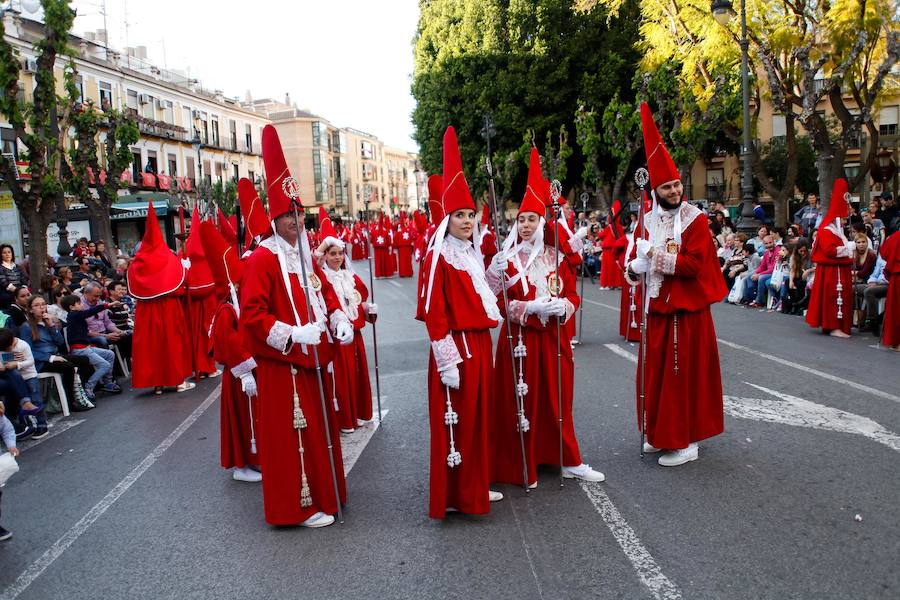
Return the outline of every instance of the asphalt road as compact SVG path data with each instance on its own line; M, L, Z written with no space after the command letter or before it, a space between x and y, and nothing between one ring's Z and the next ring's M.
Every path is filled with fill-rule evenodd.
M640 598L900 598L900 355L878 348L870 335L840 341L812 332L801 319L730 306L714 306L727 406L725 434L701 444L700 460L675 469L660 468L650 454L641 461L633 398L636 346L617 337L618 294L587 285L582 343L576 350L576 429L585 461L606 474L606 483L580 485L569 479L561 489L556 470L541 471L539 487L526 496L520 488L500 486L508 497L484 517L453 516L440 523L427 518L428 431L425 374L428 345L423 325L414 320L415 280L376 281L383 425L342 437L351 460L345 523L318 530L270 527L264 524L260 486L236 482L218 466L218 380L205 381L193 392L159 397L130 391L101 401L95 410L55 422L50 439L25 444L20 471L4 489L2 523L15 537L0 545L0 598L45 599L146 598Z

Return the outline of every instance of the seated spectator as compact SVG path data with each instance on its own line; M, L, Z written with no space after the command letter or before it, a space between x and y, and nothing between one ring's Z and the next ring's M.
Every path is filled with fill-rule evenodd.
M104 273L111 271L113 267L112 263L106 253L106 243L102 240L98 240L96 243L96 247L94 255L97 264L102 268Z
M125 283L127 288L127 276L128 260L125 258L119 258L116 260L114 272L112 274L115 279L120 279Z
M88 357L95 371L89 380L84 383L84 390L89 400L94 401L96 386L102 382L101 390L110 393L120 393L122 390L114 380L113 375L114 353L107 349L92 346L88 331L87 318L91 317L108 308L108 304L102 303L86 310L80 297L74 295L63 298L61 307L68 312L66 327L68 343L73 354Z
M869 247L869 239L865 233L856 233L853 238L855 245L853 256L853 262L851 266L853 277L855 316L858 327L864 328L863 310L864 304L864 293L868 285L868 281L874 270L877 256Z
M74 249L72 253L74 257L79 258L87 255L88 240L85 236L81 238L79 238Z
M822 216L820 204L815 193L811 193L807 195L807 205L798 210L794 217L794 223L798 225L801 229L801 234L807 235L816 230L820 217Z
M783 297L782 306L782 312L788 314L801 315L808 305L809 299L809 290L815 270L815 266L811 259L810 246L807 239L801 237L795 244L789 260L789 273L787 294Z
M3 353L2 369L7 372L17 371L24 381L27 388L27 395L20 399L20 420L25 420L24 425L33 427L32 439L40 439L49 434L48 426L39 391L35 363L30 346L7 329L0 329L0 353Z
M2 405L6 414L13 423L17 438L21 440L34 435L35 428L27 418L31 415L41 410L31 400L31 394L21 374L15 369L6 369L4 362L0 361L0 393L3 397ZM0 329L0 332L12 333L7 329Z
M885 235L886 231L883 222L875 216L880 206L877 200L873 200L868 209L863 215L863 221L866 227L866 232L871 242L871 247L876 254L886 238Z
M96 245L94 241L88 241L87 248L84 257L88 259L90 266L91 264L92 269L101 265L96 256Z
M62 298L73 293L67 286L61 284L53 290L52 299L54 301L47 303L47 312L55 318L60 323L65 324L66 322L67 314L61 305Z
M753 245L760 257L764 254L765 250L764 243L764 238L770 233L769 228L765 225L758 227L757 236L748 241Z
M773 298L777 299L772 307L771 311L780 311L788 290L786 283L789 278L789 264L790 252L787 246L782 245L777 247L778 253L774 269L768 283L768 292Z
M98 313L87 319L89 339L92 345L102 348L109 348L111 344L115 344L125 359L131 358L131 337L130 332L119 329L110 318L109 310L102 310ZM105 291L99 284L92 282L84 287L82 294L85 307L89 309L104 304L101 294ZM128 309L120 301L114 301L116 311L123 308Z
M73 290L84 287L88 282L97 281L89 260L87 257L80 257L76 259L78 270L73 273Z
M90 403L82 404L77 402L78 396L75 392L75 374L78 373L82 379L88 379L95 373L88 358L69 354L64 338L60 330L60 323L47 312L47 303L39 296L33 296L29 299L28 310L28 319L22 327L22 337L31 347L35 363L35 367L38 373L48 372L61 374L65 391L70 401L70 406L73 411L84 411L95 407Z
M740 287L736 297L732 297L730 292L728 302L740 303L743 299L743 282L746 277L758 267L760 258L752 244L748 242L742 247L742 256L741 260L730 267L726 275L726 283L731 291L736 285Z
M26 321L26 309L27 301L31 294L30 290L24 286L20 286L15 290L14 299L14 303L8 307L5 312L9 317L5 326L18 335L19 327Z
M73 290L75 287L79 287L74 283L74 278L72 270L68 267L60 267L56 273L61 285L66 286L69 290Z
M887 296L889 282L884 272L886 266L886 262L883 258L879 256L876 261L875 265L863 291L863 300L864 314L865 318L861 327L862 331L870 331L877 335L879 334L879 325L883 316L879 311L880 300Z
M54 288L59 284L59 280L57 276L49 274L41 278L40 288L37 293L40 293L48 302L52 300Z
M14 251L11 245L3 243L0 247L0 310L5 310L13 304L15 296L16 289L23 286L27 286L29 281L28 278L20 266L16 264Z
M759 264L756 269L744 282L744 286L743 301L753 308L763 307L766 305L768 290L768 284L777 261L778 251L775 245L775 237L770 234L764 237L764 254Z

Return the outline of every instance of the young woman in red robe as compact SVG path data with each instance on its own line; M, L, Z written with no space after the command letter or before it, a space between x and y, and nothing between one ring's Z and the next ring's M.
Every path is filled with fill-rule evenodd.
M191 231L185 245L190 264L187 275L187 287L188 293L185 298L186 321L189 329L188 338L191 345L193 358L193 367L200 377L215 377L221 374L210 352L208 333L212 319L218 308L215 283L200 240L200 221L199 212L195 206L191 221Z
M207 262L217 286L226 289L226 297L219 305L212 321L209 332L210 348L215 360L225 366L221 387L220 410L220 460L223 468L232 470L233 479L246 482L258 482L262 479L259 469L254 417L259 412L256 403L257 386L253 372L257 364L246 349L238 327L239 319L238 288L243 272L243 266L238 257L237 251L216 229L209 220L199 224L199 232Z
M888 281L888 289L882 326L882 344L900 352L900 232L895 232L881 245L880 254L885 261L884 273Z
M845 179L837 179L834 184L829 208L818 229L812 252L812 261L816 264L816 268L806 316L807 323L812 327L821 327L823 331L834 337L846 338L850 336L852 324L853 302L853 282L851 268L855 247L854 242L847 240L844 234L842 220L849 216L848 185Z
M161 233L155 211L151 203L149 207L144 235L139 249L129 267L128 280L129 294L137 300L135 309L133 343L132 388L154 388L155 394L161 394L164 388L176 387L176 391L185 391L194 387L192 383L184 381L192 372L191 350L182 302L186 272L184 265L166 245Z
M409 225L404 213L401 213L400 222L395 237L395 245L397 250L398 270L399 277L404 278L413 277L413 257L414 229Z
M490 410L491 481L537 487L537 465L561 466L564 477L597 482L604 480L604 475L582 462L573 422L574 360L569 329L565 325L574 315L580 302L575 271L562 252L557 253L553 244L544 242L544 213L547 199L537 196L541 181L540 158L536 149L532 147L528 186L517 216L516 231L511 234L488 270L487 277L489 283L502 299L500 270L505 268L509 309L496 351L493 400ZM517 357L515 368L519 378L514 385L513 368L506 327L510 327ZM523 427L528 480L524 483L519 427ZM560 465L560 399L558 386L562 384L562 414L563 464ZM557 331L560 335L561 372L557 371ZM521 397L524 413L518 416L517 396Z
M355 331L352 344L345 345L336 341L332 344L334 357L333 366L334 393L339 407L337 416L342 433L351 433L373 419L372 395L365 346L361 331L366 321L375 322L377 315L377 305L367 302L369 293L363 282L354 272L346 259L344 243L334 236L331 221L320 206L320 220L323 239L316 252L319 265L332 287L343 311L348 317Z
M331 338L350 344L353 339L353 328L340 306L332 288L321 272L314 272L308 242L301 219L299 229L293 219L291 202L299 202L299 183L291 177L274 127L267 124L262 133L263 158L268 180L268 198L273 234L264 240L248 260L242 281L240 325L246 348L256 361L259 410L257 433L263 480L263 499L266 522L273 525L300 525L306 527L320 527L332 524L340 503L347 499L338 428L332 398L322 401L316 355L324 389L332 389L331 377L326 368L332 359ZM307 310L307 293L313 314ZM300 280L305 268L307 281Z
M496 327L501 317L496 300L486 281L482 257L472 238L477 232L475 208L464 176L454 128L448 127L444 136L444 170L442 198L444 217L435 233L433 244L425 259L416 318L425 322L431 345L428 375L429 415L431 441L429 517L442 520L449 509L470 514L485 514L489 512L489 502L503 499L502 493L489 491L488 424L487 420L493 373L491 328Z

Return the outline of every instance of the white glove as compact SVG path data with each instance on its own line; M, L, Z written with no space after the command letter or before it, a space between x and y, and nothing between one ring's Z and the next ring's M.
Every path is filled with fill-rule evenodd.
M645 256L634 260L629 263L629 268L633 273L637 274L641 274L646 273L650 271L650 260Z
M458 367L454 365L440 372L440 377L443 384L448 387L455 389L459 389L460 381L460 375Z
M565 316L566 312L566 304L564 300L557 298L550 301L549 305L548 314L554 316L560 317Z
M292 342L307 345L317 345L320 343L321 335L324 331L324 325L320 322L314 322L301 326L293 326L291 336Z
M181 261L182 266L186 269L190 269L191 267L191 262L189 258L182 258Z
M638 259L648 259L648 253L652 247L652 244L647 240L640 238L635 241L635 243L637 254Z
M377 304L373 303L365 303L364 308L365 312L370 315L378 315L378 308Z
M508 260L502 251L494 255L488 268L493 272L498 274L504 272L507 268L508 264Z
M588 228L587 226L583 226L575 232L575 236L583 241L586 237L588 232Z
M336 325L334 335L337 340L343 345L349 345L353 340L354 334L353 327L347 322L342 321Z
M240 379L242 390L249 396L257 396L257 385L254 376L249 372L241 375L239 379Z
M542 319L545 319L552 314L553 301L548 297L543 297L543 298L526 302L525 313L535 315Z

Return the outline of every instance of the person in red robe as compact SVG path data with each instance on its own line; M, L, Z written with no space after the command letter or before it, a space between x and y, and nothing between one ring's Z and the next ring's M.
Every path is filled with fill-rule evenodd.
M333 515L347 499L339 435L332 397L323 398L319 388L332 389L331 377L326 368L333 358L330 341L333 337L346 344L352 343L354 330L324 275L314 269L302 220L297 225L292 213L299 201L299 183L290 175L275 128L267 124L262 133L263 158L268 182L268 198L273 234L264 240L248 260L242 281L240 326L245 346L256 361L259 413L257 430L266 522L272 525L328 526L334 522ZM300 281L305 268L308 280ZM307 310L307 298L313 314Z
M210 348L215 360L226 367L221 384L220 413L220 461L223 468L232 470L233 480L245 482L259 482L262 478L259 469L254 417L259 413L256 403L257 386L253 372L257 364L247 350L239 330L239 319L238 288L243 272L243 265L238 257L238 251L216 229L209 220L199 224L199 232L207 262L218 287L226 288L226 297L218 306L209 330Z
M145 232L139 249L129 267L127 282L129 293L137 301L135 308L132 359L132 388L154 388L155 394L161 394L164 388L175 388L179 392L192 389L195 384L184 381L192 372L191 350L182 302L185 286L186 270L184 265L165 244L152 202L148 209Z
M600 235L601 247L601 266L599 284L601 289L618 289L624 285L623 271L618 265L621 247L620 241L624 236L623 228L619 221L622 208L620 201L616 200L611 209L607 226Z
M199 231L200 218L198 210L195 206L191 221L191 230L185 244L187 256L190 262L187 275L187 287L188 293L185 298L186 322L188 326L188 338L191 345L193 358L193 369L202 378L219 376L222 372L217 369L215 361L211 357L208 334L213 317L217 310L216 285L204 253Z
M444 135L442 210L444 216L435 232L432 246L425 259L416 317L425 323L431 346L428 374L429 420L431 436L429 517L442 520L450 510L471 514L489 513L489 503L503 499L502 493L489 490L488 406L491 399L493 370L491 328L496 327L501 318L495 297L487 284L482 257L472 238L477 232L475 207L464 175L454 127L448 127Z
M390 229L385 227L383 219L380 219L371 231L371 242L373 247L374 273L376 278L386 278L393 276L393 261L391 235Z
M493 400L489 410L491 480L519 485L526 483L532 488L537 487L537 466L542 465L561 466L563 477L596 482L604 481L604 475L582 462L573 422L574 362L570 330L563 325L572 319L580 302L575 271L562 252L543 242L546 199L539 196L541 178L540 157L536 148L532 148L527 187L517 217L516 229L507 239L502 250L492 262L487 273L487 281L502 300L500 271L505 269L509 307L506 325L511 331L501 331L496 351ZM524 483L519 427L523 428L528 481ZM516 366L512 364L509 336L511 332L515 344ZM557 333L561 355L561 371L557 370ZM560 420L562 424L563 456L560 464ZM518 413L519 400L523 407L523 414Z
M639 342L643 315L643 309L642 285L639 280L636 285L624 285L621 290L620 307L620 326L619 333L628 342ZM618 242L624 245L624 250L621 252L617 266L624 274L627 263L637 257L635 239L647 239L643 228L643 224L639 222L632 234L627 234ZM649 198L645 197L644 202L645 213L650 211L652 207Z
M684 201L684 189L677 169L662 141L649 107L643 102L641 109L643 135L654 205L643 221L649 239L636 239L636 258L627 264L626 279L632 286L644 275L647 312L645 326L646 348L640 348L637 381L638 426L642 427L647 437L643 452L667 451L658 461L661 466L676 466L698 459L698 441L717 435L724 430L723 398L717 341L710 306L725 297L726 291L706 219L700 210ZM642 384L645 397L643 416L641 412L640 393Z
M888 281L888 290L882 324L882 343L896 351L900 351L900 232L894 232L882 245L879 251L882 258L885 262L884 274Z
M842 219L849 217L849 194L847 181L839 177L834 183L831 202L817 232L811 255L816 268L806 316L807 323L814 328L821 327L822 331L834 337L846 338L850 336L852 324L853 302L853 282L851 268L856 243L847 240L844 234Z
M414 234L405 217L405 213L401 213L398 229L395 235L395 247L397 248L398 266L398 274L400 278L406 278L414 276L413 265L413 254Z
M490 206L486 203L482 207L481 222L480 250L484 259L486 268L490 264L492 259L497 253L497 238L491 226L490 217Z
M256 189L252 182L247 178L241 178L238 183L238 193L241 213L244 226L245 242L245 256L247 256L263 237L267 235L270 230L270 222L266 210L263 206Z
M320 206L320 220L323 239L315 254L320 267L334 290L343 311L348 317L354 328L353 344L345 345L335 341L332 345L334 356L333 368L334 392L339 408L337 416L342 433L349 434L371 421L373 417L372 395L365 346L361 331L366 321L375 322L377 315L377 305L368 302L369 292L361 279L355 274L346 256L344 243L336 237L330 219Z

